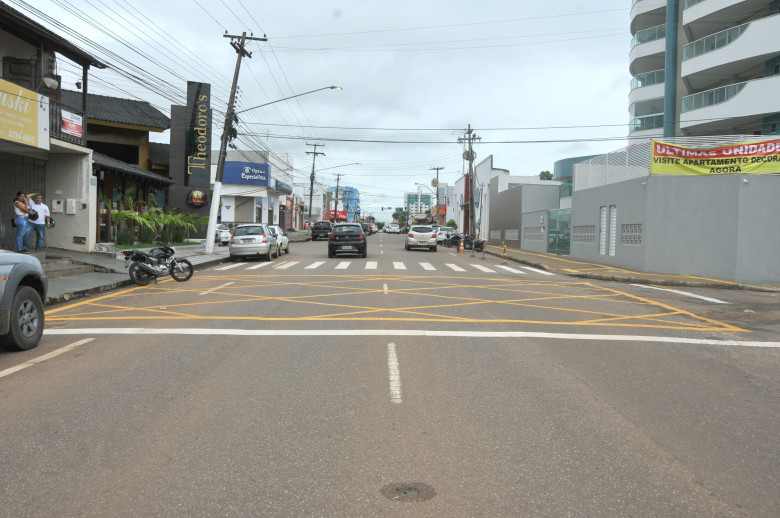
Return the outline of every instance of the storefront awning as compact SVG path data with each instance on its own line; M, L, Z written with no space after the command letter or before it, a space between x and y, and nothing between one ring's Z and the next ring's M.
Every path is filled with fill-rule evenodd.
M175 183L172 179L147 171L143 170L136 166L112 158L97 152L93 152L93 170L101 170L121 176L131 177L140 184L150 186L159 189L167 187Z

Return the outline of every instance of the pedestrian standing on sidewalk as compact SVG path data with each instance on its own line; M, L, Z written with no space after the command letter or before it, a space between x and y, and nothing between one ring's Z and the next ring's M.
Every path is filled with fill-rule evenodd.
M27 194L23 191L18 191L14 203L14 223L17 229L16 242L17 253L27 253L28 251L25 246L24 242L27 236L27 229L28 201Z
M50 222L51 220L49 208L42 201L42 195L39 193L28 195L28 208L37 211L39 217L34 221L28 221L29 228L25 239L24 248L27 248L31 234L35 231L36 237L36 251L40 251L44 244L44 233L46 228L50 228Z

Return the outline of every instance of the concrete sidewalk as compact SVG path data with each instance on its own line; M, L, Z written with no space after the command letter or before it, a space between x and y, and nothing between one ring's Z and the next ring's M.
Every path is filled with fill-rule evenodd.
M506 261L515 262L539 268L553 273L575 277L608 281L672 286L695 287L780 292L780 285L774 284L746 284L691 275L673 275L632 271L613 266L587 262L567 256L554 255L507 248L506 253ZM503 258L504 254L503 247L487 245L485 251L487 255ZM471 251L466 250L465 254L470 255ZM482 255L477 252L476 256Z

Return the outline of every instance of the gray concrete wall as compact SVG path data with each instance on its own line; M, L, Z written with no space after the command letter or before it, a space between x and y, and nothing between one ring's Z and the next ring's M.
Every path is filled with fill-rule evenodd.
M780 175L726 175L709 177L691 176L652 176L574 192L572 199L572 231L571 257L642 271L708 277L745 283L780 282L780 231L777 226L780 221ZM599 254L600 206L617 206L616 244L614 256ZM583 242L582 228L596 228L595 241ZM636 243L636 234L630 234L641 224L641 243Z

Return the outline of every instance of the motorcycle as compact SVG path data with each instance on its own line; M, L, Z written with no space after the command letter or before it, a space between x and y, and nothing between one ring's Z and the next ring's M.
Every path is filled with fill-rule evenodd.
M454 233L442 242L442 244L447 247L453 247L458 248L462 239L465 250L473 250L480 253L484 248L485 240L481 239L476 239L469 235L464 236L460 234Z
M157 284L157 278L169 274L175 281L182 282L189 280L192 276L194 271L191 262L185 258L174 258L175 248L169 244L156 243L158 244L148 252L140 250L129 250L123 251L130 278L136 285L145 286L149 284L153 278Z

